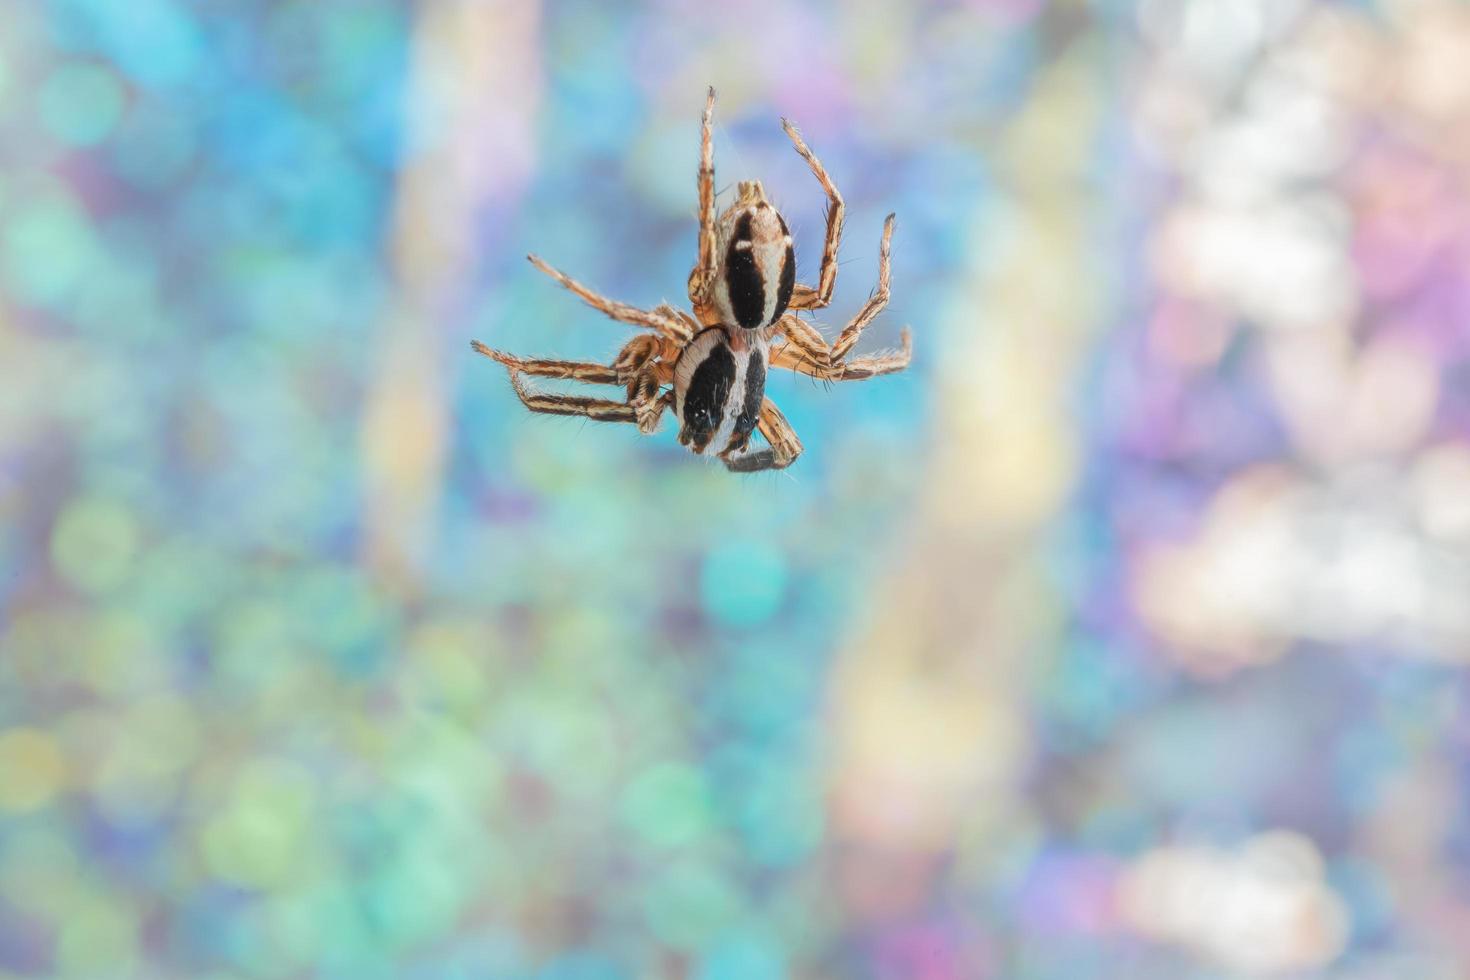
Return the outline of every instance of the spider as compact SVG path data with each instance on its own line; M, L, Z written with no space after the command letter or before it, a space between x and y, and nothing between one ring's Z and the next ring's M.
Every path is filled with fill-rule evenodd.
M515 392L530 411L633 423L646 435L656 431L664 411L671 407L680 423L679 442L698 455L715 455L733 472L786 468L802 453L802 444L776 405L764 395L767 365L784 368L827 381L859 380L903 370L910 362L911 344L908 328L901 331L902 350L846 360L861 333L888 303L893 213L886 217L881 238L877 289L831 344L793 312L828 307L837 275L836 259L845 211L843 200L822 165L790 122L782 119L783 129L826 193L828 204L823 252L816 287L796 283L794 250L787 223L765 196L760 181L740 181L735 202L716 218L711 126L716 93L710 87L702 117L700 166L698 173L699 222L698 257L687 283L693 316L666 303L648 311L603 297L531 254L529 262L590 305L618 321L647 329L630 340L610 364L521 358L472 341L472 349L506 366ZM522 375L626 387L623 401L536 392L524 385ZM750 450L751 434L758 426L769 448Z

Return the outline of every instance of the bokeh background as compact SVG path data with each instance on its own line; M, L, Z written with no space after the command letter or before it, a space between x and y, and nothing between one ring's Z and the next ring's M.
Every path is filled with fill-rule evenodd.
M1470 691L1470 5L1454 0L1007 0L649 3L434 0L13 0L0 8L0 978L459 978L771 980L778 978L1300 978L1437 980L1470 975ZM849 216L836 302L817 322L836 329L873 288L882 216L895 209L894 300L859 350L887 347L912 323L917 355L906 375L826 388L785 374L770 386L808 448L791 471L740 478L630 428L526 415L497 366L469 354L471 336L523 353L605 359L629 336L528 267L528 249L627 302L681 301L693 255L697 121L708 84L717 86L717 184L758 176L794 225L803 279L815 272L824 200L776 122L795 118L847 196Z

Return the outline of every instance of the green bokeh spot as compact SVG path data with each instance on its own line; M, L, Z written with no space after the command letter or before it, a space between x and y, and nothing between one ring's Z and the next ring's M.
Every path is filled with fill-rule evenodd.
M402 949L441 936L451 928L460 910L462 895L451 868L439 856L423 853L406 855L370 881L365 895L375 933L391 948Z
M78 147L92 146L105 140L116 126L121 116L124 103L123 89L114 75L105 69L94 65L72 63L60 66L47 78L41 89L39 103L42 120L47 130L63 142Z
M306 871L303 859L317 792L308 772L290 763L259 759L245 768L236 780L231 805L205 826L203 838L205 857L212 871L223 880L249 887L278 888Z
M56 953L64 974L70 976L130 976L138 953L139 931L135 913L121 904L92 900L81 902L69 909L58 939Z
M701 864L687 863L673 867L653 883L645 896L644 909L650 929L668 944L681 949L697 949L709 943L712 937L726 930L740 910L740 898L723 876L714 869Z
M35 197L22 206L5 225L3 259L6 285L23 301L43 306L56 306L66 300L73 286L93 262L96 247L87 218L76 204L63 191Z
M696 770L684 765L664 764L644 771L628 787L622 800L622 814L627 824L650 844L660 847L675 847L694 840L706 832L710 823L708 792L702 775Z
M750 541L732 541L714 549L706 556L701 573L701 598L704 609L715 619L729 626L756 626L777 613L784 595L788 576L786 560L782 553L762 543Z
M97 594L110 591L123 583L131 573L138 544L137 527L130 512L119 504L106 499L82 498L71 502L61 513L54 527L51 542L52 563L61 577L83 592Z

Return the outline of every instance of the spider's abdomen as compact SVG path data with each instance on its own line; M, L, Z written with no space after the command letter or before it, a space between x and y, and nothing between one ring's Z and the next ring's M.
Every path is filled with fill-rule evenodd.
M733 343L723 327L711 327L698 334L681 353L674 371L675 411L681 423L679 441L698 454L715 454L744 446L756 424L763 398L766 371L766 348L764 342L741 336Z

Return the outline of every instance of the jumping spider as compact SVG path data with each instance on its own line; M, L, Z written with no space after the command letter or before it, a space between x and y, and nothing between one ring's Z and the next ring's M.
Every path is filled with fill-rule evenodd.
M803 447L786 419L764 392L767 364L830 381L858 380L903 370L911 360L908 328L903 329L901 351L845 360L863 331L889 300L890 242L895 215L887 216L882 234L877 289L831 345L792 311L828 307L837 274L836 257L844 219L844 202L822 166L790 121L781 120L785 131L828 197L825 243L816 287L795 282L795 255L789 229L756 180L738 183L736 201L716 220L711 125L715 94L711 87L703 114L698 191L700 210L698 260L687 282L693 316L664 303L650 312L602 297L531 254L530 262L592 306L616 320L649 329L628 342L611 364L519 358L472 341L473 349L507 366L516 394L531 411L635 423L643 434L655 432L663 411L671 405L680 422L679 442L697 454L716 454L730 470L742 472L784 468L796 459ZM627 387L625 402L533 392L522 383L521 374ZM747 445L757 426L770 447L751 452Z

